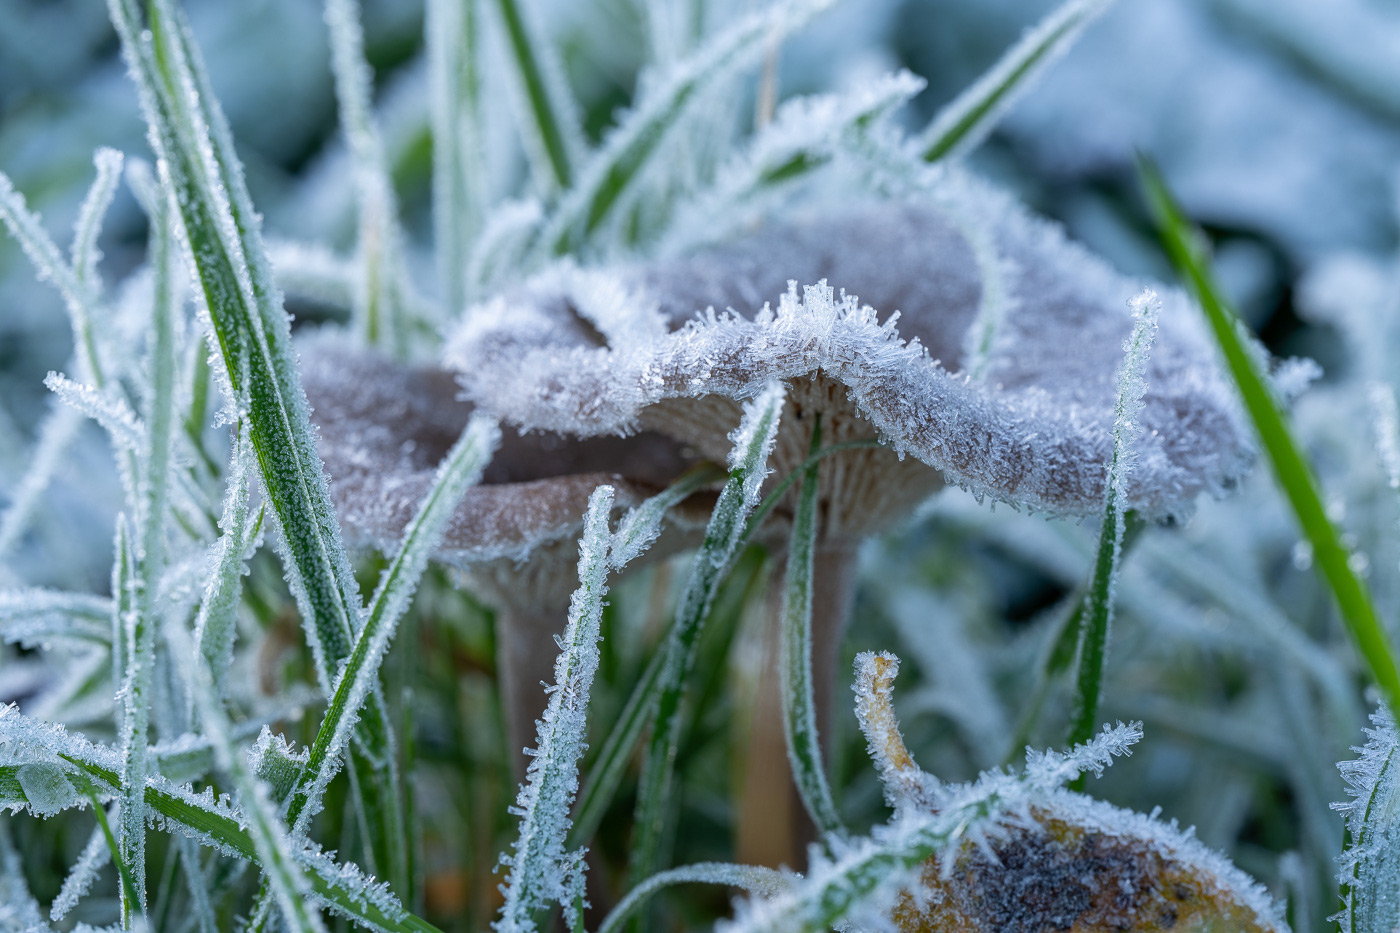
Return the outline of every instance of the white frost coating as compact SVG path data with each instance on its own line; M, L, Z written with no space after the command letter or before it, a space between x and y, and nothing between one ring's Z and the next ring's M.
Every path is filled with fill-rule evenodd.
M795 880L787 890L765 900L750 900L741 904L734 919L716 927L725 931L822 931L841 920L855 926L868 925L878 929L889 926L886 913L896 895L934 854L962 847L982 848L998 836L998 824L1008 816L1022 821L1033 804L1084 771L1101 772L1114 757L1125 754L1141 736L1140 727L1119 725L1066 753L1049 752L1028 756L1026 769L1017 776L998 771L985 772L975 783L941 786L932 802L934 809L910 807L899 811L889 824L877 827L869 836L841 844L830 854L816 852L805 879Z
M97 826L93 830L85 847L65 879L58 895L50 906L50 919L56 922L63 920L89 890L97 875L110 861L110 850L101 827Z
M245 426L234 440L230 466L226 475L226 489L220 525L222 534L210 549L206 561L205 585L194 627L194 647L209 669L215 693L222 694L226 674L232 657L242 576L247 572L245 561L249 558L258 530L249 513L249 488L254 467L252 446Z
M97 269L102 256L97 244L105 215L113 200L122 171L123 157L122 152L106 147L99 147L93 155L97 175L82 204L76 221L71 256L74 275L94 296L102 291Z
M269 239L266 245L273 274L278 285L287 295L348 309L354 300L356 284L356 270L353 262L337 255L322 244Z
M897 71L838 94L799 97L783 103L770 123L759 131L744 153L722 166L713 185L679 206L658 254L673 257L701 245L720 240L763 212L765 189L782 187L789 171L797 178L805 177L814 169L831 161L860 134L868 132L927 86L925 80L907 71Z
M0 591L0 638L9 643L18 643L28 647L42 647L52 640L71 640L77 643L111 644L111 600L102 597L37 588Z
M892 686L899 669L899 659L890 652L866 652L859 653L855 660L855 678L852 689L855 693L855 711L859 727L866 740L868 753L874 763L888 805L898 814L913 809L928 809L939 782L915 766L904 744L892 707Z
M95 421L109 434L118 451L138 450L144 445L145 429L125 400L119 396L104 392L95 386L78 382L52 370L45 378L44 385L63 402Z
M728 460L730 471L743 470L742 503L746 512L756 504L759 491L769 472L766 467L777 435L778 419L786 394L786 387L778 380L770 380L753 400L745 405L744 414L739 425L728 437L732 445Z
M585 749L586 715L591 687L599 662L598 644L608 568L609 529L608 518L612 505L613 488L601 485L591 497L579 550L579 588L575 591L555 668L555 681L544 716L538 724L538 744L511 813L520 817L520 830L511 855L502 855L501 861L511 869L502 889L505 901L493 928L504 933L535 930L532 913L553 903L562 903L571 929L576 907L567 895L572 878L583 872L582 852L565 852L565 841L571 821L568 813L578 788L578 764Z
M940 208L883 204L810 217L683 260L608 270L556 269L518 291L497 298L448 342L445 357L475 404L521 427L587 435L632 432L662 402L669 404L655 423L690 430L673 416L707 395L746 399L770 378L791 379L819 373L844 385L852 409L899 454L909 454L975 493L1057 514L1091 514L1101 509L1112 443L1115 382L1123 340L1133 325L1124 304L1140 287L1066 241L1058 229L1030 217L999 193L962 176L939 190L939 201L987 230L999 256L1014 263L1004 309L980 380L968 380L961 355L982 294L975 253ZM1126 506L1153 517L1184 512L1199 491L1224 492L1244 473L1251 459L1250 439L1200 323L1180 292L1167 292L1163 300L1162 329L1147 371L1149 384L1133 445L1139 460L1126 485ZM675 329L659 338L648 329L612 335L600 348L570 309L572 296L601 288L598 279L620 279L612 288L658 307ZM715 459L722 454L711 438L684 437ZM781 294L785 280L829 283ZM734 314L707 313L705 306L737 308ZM776 312L764 305L780 294ZM854 289L877 307L860 304Z
M988 70L940 111L920 141L920 150L946 157L958 157L977 147L1004 114L1050 65L1068 50L1085 28L1109 6L1112 0L1069 0L1031 29Z
M28 464L20 480L14 487L7 506L0 516L0 558L10 554L22 538L48 485L63 462L63 456L69 444L76 436L84 420L82 413L67 405L60 405L45 417L39 429L38 438L28 459Z
M469 297L494 290L507 276L517 273L524 261L544 219L543 209L537 200L508 200L495 206L488 215L466 258L466 293ZM451 311L454 317L463 310L454 307Z
M662 888L679 884L696 883L720 885L738 888L760 896L769 897L787 889L794 879L800 880L801 876L764 867L730 863L702 862L683 866L656 873L630 890L598 928L597 933L614 933L638 906Z
M1341 868L1338 878L1346 892L1343 909L1334 919L1343 923L1345 933L1391 933L1400 919L1400 808L1400 738L1392 713L1382 704L1371 717L1374 728L1365 729L1368 740L1364 747L1353 747L1360 757L1338 764L1352 800L1331 805L1345 816L1351 843L1339 858Z
M1162 300L1150 288L1130 301L1134 322L1133 330L1123 344L1124 358L1118 372L1113 431L1113 451L1110 463L1106 497L1117 511L1119 526L1115 537L1122 539L1122 513L1117 506L1126 499L1127 481L1137 458L1131 441L1137 433L1148 385L1146 378L1147 368L1157 333ZM1117 550L1115 546L1115 567L1117 563Z

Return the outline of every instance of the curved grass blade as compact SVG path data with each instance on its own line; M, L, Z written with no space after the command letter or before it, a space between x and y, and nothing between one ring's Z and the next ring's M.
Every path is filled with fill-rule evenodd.
M728 863L704 862L684 866L657 873L633 889L608 915L598 929L596 933L616 933L625 921L649 899L663 888L679 884L699 883L738 888L763 896L770 896L788 888L792 877L772 868Z
M1349 634L1392 711L1400 710L1400 670L1393 645L1378 617L1368 588L1352 567L1349 552L1326 513L1318 483L1265 380L1265 376L1250 349L1243 328L1216 285L1197 232L1190 226L1156 168L1144 158L1139 162L1140 176L1166 249L1172 261L1197 298L1273 468L1273 472L1313 550L1314 561L1331 590Z
M933 162L963 155L977 147L1020 95L1030 88L1041 74L1079 38L1085 28L1109 6L1112 0L1068 0L1028 32L985 73L939 112L919 142L919 150L926 161Z
M826 778L815 715L811 661L811 630L814 550L817 530L817 495L819 462L814 462L804 470L791 534L781 612L781 642L780 667L784 730L793 775L803 803L816 826L824 833L843 835L845 831ZM809 457L821 448L821 423L819 414L814 421Z

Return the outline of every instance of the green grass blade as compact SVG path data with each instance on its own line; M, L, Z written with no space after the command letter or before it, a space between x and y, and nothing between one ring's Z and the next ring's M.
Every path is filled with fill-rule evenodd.
M182 18L168 0L151 0L145 20L134 0L109 0L109 9L142 100L153 146L162 160L162 184L177 204L228 385L247 420L266 497L279 524L287 574L297 597L322 689L329 695L339 664L348 654L358 624L359 598L330 500L292 350L288 320L272 278L259 229L228 129ZM393 878L402 880L402 865L392 854L406 851L392 728L380 697L373 694L358 728L384 800L371 842Z
M506 43L529 118L525 128L525 141L537 181L544 192L568 188L574 180L576 163L584 147L577 106L564 80L562 68L551 44L536 23L528 0L496 0L497 11L505 32Z
M693 560L674 623L663 647L664 661L660 671L655 720L645 759L639 788L629 874L634 886L655 871L666 821L670 813L671 787L682 725L681 702L703 622L716 593L739 549L748 518L766 474L766 466L777 432L785 394L782 384L770 383L760 395L746 405L731 457L731 474L718 499L702 543Z
M981 77L939 112L919 143L919 150L926 161L932 162L963 155L978 146L1019 96L1026 91L1043 72L1079 38L1083 30L1109 6L1112 0L1069 0L1028 32Z
M1125 509L1126 480L1133 463L1132 442L1146 389L1145 372L1157 329L1160 299L1150 290L1132 300L1135 324L1124 346L1125 356L1117 375L1112 451L1106 469L1103 518L1092 577L1080 621L1077 641L1078 669L1068 745L1074 746L1088 741L1098 731L1098 708L1101 697L1109 631L1113 617L1116 585L1126 525Z
M1248 346L1249 339L1216 284L1197 231L1190 226L1156 168L1144 159L1139 167L1142 181L1170 258L1198 300L1281 487L1313 551L1315 563L1332 592L1345 625L1371 675L1392 711L1400 710L1400 672L1394 647L1377 615L1369 590L1349 563L1350 554L1327 515L1317 481L1266 381L1265 375Z
M827 834L844 834L844 828L827 781L815 714L811 662L811 635L813 568L817 531L817 495L819 462L814 462L804 470L790 540L781 613L781 639L780 670L785 739L794 778L804 805L816 826ZM814 422L809 457L821 448L821 423L819 414Z
M288 817L299 831L305 831L308 819L319 810L321 798L349 741L352 728L360 710L378 684L378 673L392 636L419 583L433 549L437 546L455 509L468 488L478 482L500 439L499 427L488 417L477 415L441 463L433 484L404 533L403 543L382 576L352 650L338 678L328 706L293 794Z
M617 127L576 184L563 198L545 225L543 248L548 255L560 255L576 251L611 218L641 175L644 167L670 133L688 114L701 89L755 60L767 48L832 4L835 0L783 0L775 5L747 16L680 61Z
M180 670L186 672L203 732L210 740L217 767L230 778L237 791L257 860L275 895L286 926L295 933L325 932L320 916L307 903L310 887L303 871L292 855L292 844L266 786L252 774L246 758L233 742L230 724L219 697L207 662L176 619L167 621L165 636ZM236 564L223 569L236 587L241 579L241 568Z

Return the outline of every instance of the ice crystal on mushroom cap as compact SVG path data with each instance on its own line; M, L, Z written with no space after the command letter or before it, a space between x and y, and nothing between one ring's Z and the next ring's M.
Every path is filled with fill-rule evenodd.
M1067 241L1058 227L1031 217L1002 193L958 175L920 204L877 203L804 216L692 257L600 270L560 267L472 312L449 344L446 357L474 402L517 426L588 435L631 432L639 427L664 428L713 456L722 436L709 423L734 416L722 402L751 396L766 379L831 381L835 403L894 448L980 494L1054 513L1083 513L1100 508L1112 433L1114 377L1131 324L1128 301L1141 287ZM1217 492L1232 483L1249 463L1247 441L1211 351L1183 294L1164 289L1164 309L1135 446L1140 459L1127 487L1129 505L1153 516L1179 512L1200 491Z

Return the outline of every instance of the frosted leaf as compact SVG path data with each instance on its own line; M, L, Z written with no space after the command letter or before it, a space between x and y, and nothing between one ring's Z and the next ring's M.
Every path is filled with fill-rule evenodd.
M1008 812L987 836L986 847L965 846L954 855L930 858L912 889L900 893L890 917L902 933L958 929L994 931L1017 929L1055 929L1078 933L1122 929L1217 930L1282 933L1288 929L1280 909L1262 886L1178 826L1063 790L1051 790L1029 799L1020 813Z
M115 194L121 175L123 160L122 152L102 146L93 154L97 175L82 204L75 226L71 258L74 275L93 295L101 292L101 284L97 269L102 255L97 245L103 220Z
M887 802L897 813L912 807L927 807L937 784L915 765L905 746L892 706L892 685L899 668L899 659L889 652L862 652L855 658L855 710L860 729L866 740L868 753L875 764Z
M248 752L249 767L258 780L266 784L272 800L280 804L288 798L306 763L308 755L308 750L294 751L281 733L274 734L269 727L264 726L256 742Z
M38 439L29 455L27 468L19 481L10 491L9 503L0 515L0 556L8 556L20 542L51 480L62 464L65 451L69 444L77 435L84 421L82 413L67 405L58 405L43 421L39 430Z
M43 382L60 400L94 420L108 433L119 452L139 450L144 443L145 429L125 401L119 396L106 393L94 386L80 383L56 372L50 372Z
M982 285L975 253L942 209L885 204L813 216L683 260L603 271L555 270L495 302L492 313L475 316L450 341L445 355L473 402L512 424L587 436L651 428L667 430L715 459L727 452L726 432L738 417L732 399L748 397L768 378L789 379L826 399L827 416L843 420L848 438L882 436L897 454L912 454L918 462L863 475L858 486L889 489L861 513L872 526L906 511L909 498L935 488L940 473L981 495L1058 514L1088 514L1100 509L1111 444L1116 373L1123 338L1132 328L1125 301L1140 289L986 186L964 178L941 189L938 200L986 230L1015 273L1005 284L1009 299L981 377L973 382L964 373L965 334L977 315ZM1241 476L1250 461L1248 438L1199 322L1179 292L1165 291L1161 335L1147 373L1149 385L1133 446L1140 460L1127 485L1127 506L1153 517L1185 511L1199 491L1222 492ZM670 334L622 333L604 347L572 309L572 296L596 287L598 276L620 280L617 291L639 304L670 320ZM805 430L779 442L779 470L784 449L804 449ZM894 464L895 456L864 451L879 463ZM789 279L810 285L803 293L784 288ZM707 314L706 307L739 309L735 314Z

